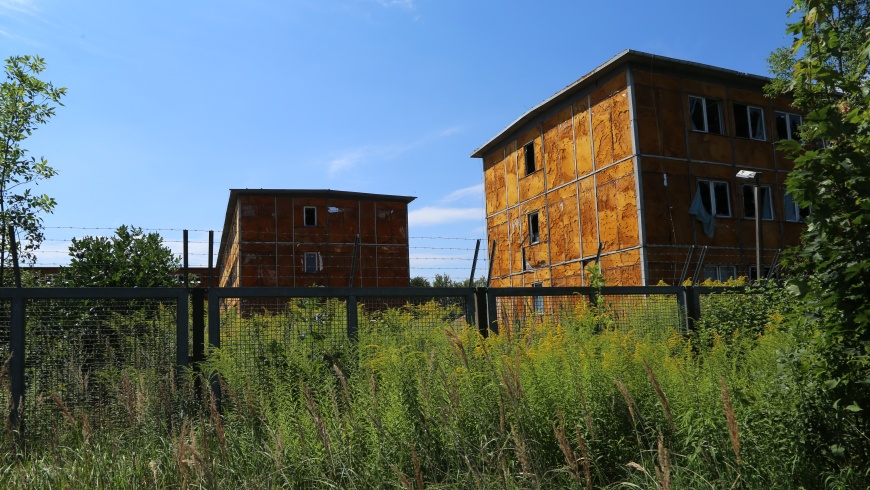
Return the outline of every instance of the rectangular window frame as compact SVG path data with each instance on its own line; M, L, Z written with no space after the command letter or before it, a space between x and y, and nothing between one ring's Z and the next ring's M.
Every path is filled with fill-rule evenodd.
M303 206L303 225L306 227L313 227L317 226L317 208L313 206Z
M799 114L782 111L774 111L775 116L776 136L778 141L788 139L790 140L801 141L799 134L799 128L802 124L802 116Z
M694 132L723 135L722 112L722 106L719 99L691 95L688 96L690 129ZM700 113L696 113L695 110L700 110ZM696 116L701 116L696 121ZM715 111L710 110L715 108Z
M543 313L545 304L544 300L544 296L536 295L532 297L533 301L533 305L532 305L534 313ZM536 288L543 288L542 282L536 282L531 284L531 287Z
M734 265L706 264L703 267L703 274L704 280L709 279L723 283L724 283L731 279L737 279L737 267Z
M773 221L775 218L773 204L772 187L768 185L762 185L759 189L762 201L762 221ZM743 218L755 220L754 184L742 184Z
M303 257L303 273L317 273L321 271L323 267L322 260L319 252L304 252Z
M730 218L733 216L730 201L730 183L726 181L722 181L706 179L697 179L696 192L702 193L702 202L705 208L709 213L717 218ZM723 213L721 209L721 196L725 196L725 204L727 209ZM702 189L704 186L708 186L706 190Z
M802 208L796 203L788 192L784 192L783 196L784 212L784 219L786 222L799 223L805 223L807 217L811 212L811 208Z
M735 136L758 141L766 141L766 127L764 113L764 108L738 102L734 102L733 107L735 126ZM753 116L758 118L753 122Z
M529 175L537 171L536 158L534 146L534 141L531 141L523 145L524 163L525 175Z
M540 243L541 239L540 234L540 222L539 211L535 211L528 213L527 218L528 227L529 231L529 244L535 244Z

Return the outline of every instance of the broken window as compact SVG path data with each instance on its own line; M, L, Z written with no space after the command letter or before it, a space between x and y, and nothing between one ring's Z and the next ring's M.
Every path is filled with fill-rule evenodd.
M527 175L532 173L536 171L536 167L534 146L534 142L530 142L523 146L524 153L525 167L525 174Z
M737 278L736 266L730 265L704 265L703 270L703 276L705 280L710 279L708 280L723 282Z
M770 186L761 186L759 189L761 204L761 215L763 220L773 220L772 192ZM744 218L755 218L755 200L754 185L743 185L742 189L743 197L743 206Z
M314 273L319 272L322 268L322 263L319 252L304 252L304 273Z
M543 312L544 308L544 296L533 296L533 311L538 312ZM543 286L541 282L537 282L530 285L534 288L542 288Z
M689 106L691 125L692 131L718 134L722 134L721 115L721 108L718 100L703 97L693 96L689 96Z
M757 140L766 140L763 109L758 107L735 103L734 106L735 130L736 136L746 138Z
M790 194L786 193L784 195L784 206L785 220L789 222L805 222L807 217L810 213L810 208L801 207L795 202Z
M729 186L727 182L721 181L716 181L698 180L696 192L700 195L704 209L711 215L718 217L731 217L729 190Z
M778 140L788 139L800 141L799 128L802 124L802 117L797 114L775 111L775 117L777 136Z
M530 244L535 244L540 242L539 214L537 211L530 213L529 212L528 216L529 238Z
M316 218L316 208L311 206L305 206L304 209L304 226L309 227L316 226L317 219Z

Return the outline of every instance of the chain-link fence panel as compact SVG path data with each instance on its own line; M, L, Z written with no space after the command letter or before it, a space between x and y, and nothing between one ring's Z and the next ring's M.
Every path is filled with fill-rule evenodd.
M514 331L533 326L548 324L556 324L600 330L607 328L616 328L622 331L634 331L642 333L668 333L675 329L682 332L685 322L685 309L676 288L648 287L644 288L604 288L600 290L589 288L507 288L499 290L490 290L490 318L494 312L499 330L508 328Z
M66 433L70 427L85 434L91 431L119 428L135 428L145 423L150 427L169 422L179 405L176 384L176 300L144 299L29 299L26 303L27 320L25 358L25 375L24 418L27 440L56 440L59 433Z
M11 300L3 299L0 302L0 407L7 408L12 406L11 399L10 372L10 331L11 309Z

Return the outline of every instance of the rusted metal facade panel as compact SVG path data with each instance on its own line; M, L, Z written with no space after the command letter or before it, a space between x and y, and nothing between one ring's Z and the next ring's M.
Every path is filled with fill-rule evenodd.
M576 162L574 156L573 123L572 118L572 107L568 106L546 121L543 126L544 154L544 165L546 169L547 183L547 188L552 189L574 181L576 177Z
M513 141L505 147L505 177L507 192L507 207L514 206L519 202L519 178L517 142Z
M218 262L221 270L221 286L296 287L315 286L348 287L352 275L356 286L409 286L410 274L407 226L408 221L407 204L414 198L337 191L279 190L233 190L231 195ZM353 272L356 236L360 236L360 248Z
M559 188L548 195L547 213L550 251L551 260L554 265L579 258L581 254L580 241L580 224L577 213L578 205L578 198L576 184Z
M486 202L486 214L490 215L506 208L507 204L507 195L505 167L503 152L498 152L491 155L485 159L484 170L484 177L485 195L491 197Z
M597 194L595 186L595 176L591 175L579 180L579 198L580 202L579 211L579 218L581 230L581 253L584 258L595 256L598 250L599 238L597 199Z
M590 115L588 97L583 97L572 104L574 129L574 141L576 160L577 172L578 178L587 175L593 171L592 144L590 133Z

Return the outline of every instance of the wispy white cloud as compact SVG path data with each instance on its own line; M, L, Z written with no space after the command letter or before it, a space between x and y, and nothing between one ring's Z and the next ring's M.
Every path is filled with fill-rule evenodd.
M374 160L381 160L394 158L400 154L407 150L407 148L392 146L365 146L359 148L351 149L337 155L329 160L327 164L330 176L334 176L362 165Z
M409 226L429 226L464 221L483 220L485 211L481 208L461 208L439 207L428 206L409 212Z
M0 0L0 14L10 12L14 13L33 14L37 13L39 10L35 5L35 1L31 0Z
M414 0L375 0L375 2L382 6L387 7L396 7L405 8L409 10L414 10L415 6Z
M440 200L445 203L456 201L465 198L472 197L483 198L483 184L476 185L457 190L452 192Z
M373 161L382 161L395 158L410 150L436 140L448 137L459 132L462 128L456 127L451 127L425 135L417 140L407 144L383 145L369 145L349 149L330 158L326 163L330 176L335 176L341 173L367 164Z

